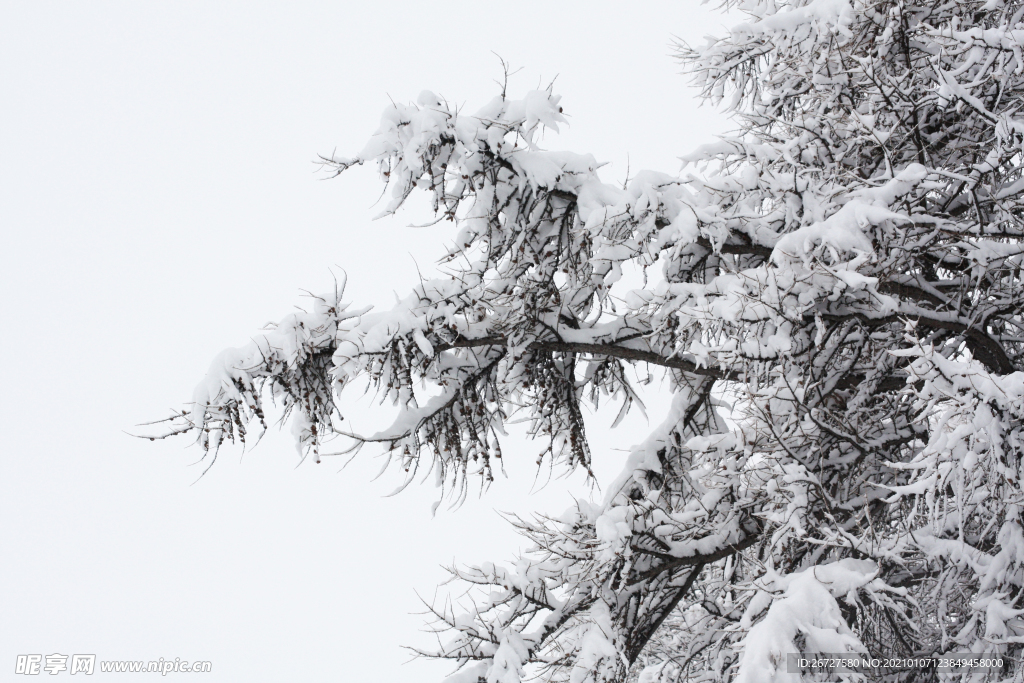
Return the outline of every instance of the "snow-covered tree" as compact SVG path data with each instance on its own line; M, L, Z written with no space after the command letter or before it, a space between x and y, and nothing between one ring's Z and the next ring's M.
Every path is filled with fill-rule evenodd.
M478 587L476 604L434 606L442 647L428 656L451 659L458 668L449 683L516 683L533 674L558 682L801 680L786 670L787 652L855 652L883 656L969 652L1003 656L1003 669L965 673L970 680L1019 680L1024 626L1024 488L1024 279L1024 3L1019 0L746 0L727 4L746 21L702 46L680 46L680 58L708 101L730 112L736 132L686 156L681 175L640 172L623 189L601 181L594 157L542 148L541 133L564 123L559 97L550 89L499 97L469 115L430 93L386 109L379 130L358 157L324 159L336 173L372 161L392 190L391 213L417 190L429 193L438 219L451 221L454 245L437 279L425 280L389 312L351 307L337 290L216 360L188 411L167 421L165 434L194 433L213 458L220 443L265 427L264 400L271 395L291 418L297 440L314 458L329 437L380 444L410 481L431 470L442 488L460 498L474 476L489 482L500 465L506 423L524 418L552 464L589 471L594 454L583 424L584 405L618 399L625 413L637 401L634 366L664 371L673 395L668 418L634 449L601 504L581 503L561 516L516 522L533 547L513 567L494 564L452 569L456 579ZM346 434L336 400L347 387L366 379L399 407L394 425L373 435ZM932 680L934 670L871 674L889 680Z

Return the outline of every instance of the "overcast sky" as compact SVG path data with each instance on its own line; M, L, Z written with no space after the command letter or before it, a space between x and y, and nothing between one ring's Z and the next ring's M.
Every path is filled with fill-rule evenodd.
M327 181L312 162L318 153L355 154L371 135L388 100L409 101L428 88L473 110L498 93L499 55L520 71L510 82L513 97L554 79L572 126L545 139L546 147L592 153L609 164L602 177L621 182L628 168L679 171L677 158L727 127L718 112L699 103L671 55L674 35L692 42L721 31L724 20L696 2L366 3L8 2L0 29L0 231L0 331L0 440L0 669L13 672L17 654L96 654L99 660L208 659L214 668L204 681L440 681L449 665L407 661L402 644L429 646L416 594L432 597L446 563L513 559L520 541L494 510L560 512L588 490L577 476L531 492L537 446L519 443L506 451L510 478L457 510L429 514L437 490L424 485L387 499L398 473L372 481L380 462L369 448L343 472L337 460L302 464L287 436L272 433L250 453L227 447L207 474L187 438L150 444L125 434L182 406L216 354L303 303L302 290L327 291L333 270L350 274L349 300L386 305L432 267L452 227L407 228L424 218L422 201L394 219L372 221L381 189L373 169L359 168ZM616 474L627 445L641 439L648 424L638 415L614 435L604 435L600 414L591 420L600 475ZM366 399L350 407L351 425L370 425L386 411Z

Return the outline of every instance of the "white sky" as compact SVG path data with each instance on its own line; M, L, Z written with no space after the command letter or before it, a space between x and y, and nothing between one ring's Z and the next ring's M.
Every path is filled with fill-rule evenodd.
M494 509L558 513L571 503L567 488L585 496L579 476L530 494L536 445L506 449L511 478L459 509L429 517L436 491L427 485L384 499L397 482L391 472L371 483L378 464L371 448L342 473L335 462L299 465L287 436L274 433L249 454L227 447L205 478L187 439L152 444L125 435L138 423L160 418L186 401L215 354L302 303L301 290L330 290L332 266L350 273L349 299L386 305L415 281L415 262L429 272L452 228L407 229L424 218L420 204L393 220L371 222L380 188L373 169L360 168L327 182L311 162L318 153L355 154L374 130L389 97L407 102L428 88L473 110L497 93L498 53L521 71L510 83L513 97L554 78L572 127L546 140L550 148L588 152L611 163L603 177L621 182L627 166L677 172L677 158L726 126L713 108L700 108L671 54L672 35L693 41L722 30L723 20L695 2L395 2L373 6L348 2L254 3L35 2L7 3L0 29L0 262L2 334L0 416L0 670L14 671L16 654L92 653L101 660L210 659L214 670L203 681L439 681L449 666L407 661L400 644L427 645L416 595L432 596L444 563L513 559L520 542ZM646 422L638 417L611 436L600 431L607 415L593 419L599 473L616 473L625 447L642 438ZM382 415L365 400L349 416L356 428Z

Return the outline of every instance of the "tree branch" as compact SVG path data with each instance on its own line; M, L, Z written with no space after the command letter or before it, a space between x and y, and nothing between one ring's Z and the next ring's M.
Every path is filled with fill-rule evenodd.
M587 354L598 356L604 356L632 361L645 362L655 365L681 370L693 374L721 380L733 380L739 378L739 372L735 371L701 366L691 361L676 357L667 356L651 351L622 346L615 343L591 343L550 340L532 342L527 348L538 351ZM502 336L491 336L475 339L464 338L449 343L436 346L434 351L439 354L444 351L456 348L469 348L507 344L507 338ZM629 340L637 338L632 336Z

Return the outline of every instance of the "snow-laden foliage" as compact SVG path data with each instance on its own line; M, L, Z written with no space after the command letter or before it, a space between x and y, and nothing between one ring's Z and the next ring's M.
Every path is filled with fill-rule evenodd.
M429 193L439 220L452 221L454 245L441 278L425 281L389 312L354 311L335 293L216 361L188 412L169 422L171 433L194 432L208 450L264 421L262 403L270 395L292 413L300 447L316 455L325 438L344 433L335 397L366 378L400 408L396 423L376 435L347 435L357 443L380 442L409 479L432 467L439 482L460 497L473 475L490 481L509 420L524 419L552 463L589 470L593 456L585 430L582 405L617 398L625 411L635 402L632 366L662 368L675 395L667 420L631 451L622 474L599 505L582 503L560 517L516 522L534 547L512 566L453 568L454 579L474 587L475 605L435 605L441 648L426 655L451 659L458 668L449 683L518 683L532 675L570 683L800 680L784 666L787 652L863 652L881 657L964 652L1002 655L1004 670L964 674L966 680L1019 680L1024 629L1024 546L1021 455L1024 448L1024 222L1024 98L1024 1L947 0L909 4L899 0L748 0L734 5L745 21L701 47L680 46L681 60L707 100L731 112L737 131L686 156L682 175L640 172L623 189L601 182L594 157L542 148L564 121L559 98L547 89L516 99L501 95L471 115L426 92L413 104L390 106L367 147L356 157L325 160L337 171L373 162L392 191L391 212L417 189ZM886 680L933 680L934 671L892 673ZM630 271L644 273L643 286L627 285ZM727 421L719 408L724 396L734 405Z

